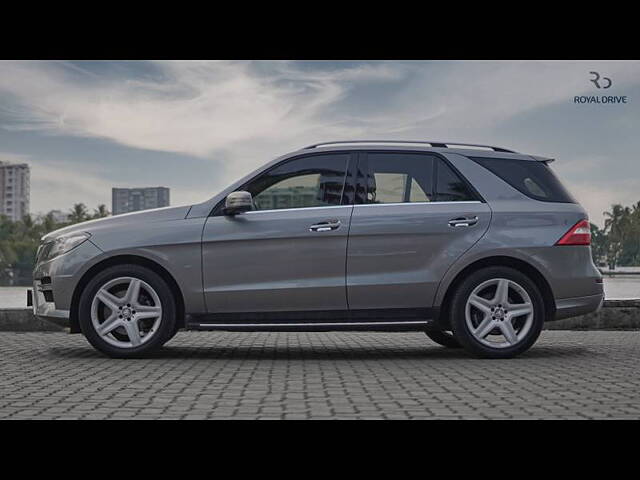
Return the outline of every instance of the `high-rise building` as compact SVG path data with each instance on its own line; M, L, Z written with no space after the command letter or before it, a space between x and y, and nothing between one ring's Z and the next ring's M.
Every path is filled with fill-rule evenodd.
M143 210L168 206L170 202L170 189L166 187L150 187L148 188L112 188L112 214L114 215Z
M12 221L18 221L30 213L30 168L28 164L14 164L0 161L0 215L4 215Z

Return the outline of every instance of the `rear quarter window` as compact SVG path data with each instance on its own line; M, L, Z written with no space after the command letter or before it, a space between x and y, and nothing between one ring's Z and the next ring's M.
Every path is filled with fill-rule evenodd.
M486 168L513 187L530 198L541 201L564 203L577 203L573 196L569 193L546 163L537 161L519 160L498 158L470 157L474 161Z

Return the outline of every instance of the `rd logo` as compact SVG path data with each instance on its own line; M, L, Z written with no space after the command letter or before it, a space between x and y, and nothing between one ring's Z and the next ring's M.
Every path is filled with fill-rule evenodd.
M610 88L612 84L612 80L610 78L606 77L601 77L599 73L597 72L592 72L588 72L595 77L589 80L594 84L599 89L601 88L605 89ZM604 81L601 83L606 83L606 86L601 86L601 84L600 80Z

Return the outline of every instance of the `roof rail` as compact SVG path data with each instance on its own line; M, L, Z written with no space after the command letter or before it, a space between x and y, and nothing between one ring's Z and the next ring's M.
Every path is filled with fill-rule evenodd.
M342 141L336 141L322 142L304 147L304 149L312 149L321 146L340 144L365 143L380 144L427 144L432 147L447 148L450 146L478 147L489 148L497 152L512 153L518 153L516 152L505 148L487 145L453 142L431 141L392 140L344 140Z

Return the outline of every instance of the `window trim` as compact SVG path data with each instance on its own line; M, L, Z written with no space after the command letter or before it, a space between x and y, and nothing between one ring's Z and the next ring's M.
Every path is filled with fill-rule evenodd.
M349 154L345 168L345 175L343 181L343 186L340 205L333 205L309 207L305 207L281 209L259 210L253 210L245 213L284 211L324 208L331 208L349 205L344 203L345 199L345 193L351 166L357 159L355 154L356 152L352 150L337 150L339 151L323 152L303 153L292 157L286 158L251 178L239 187L238 190L243 190L251 183L260 177L287 163L304 158L315 156L326 156L334 154ZM225 203L226 197L216 204L209 215L210 217L215 216L225 216L222 212Z

